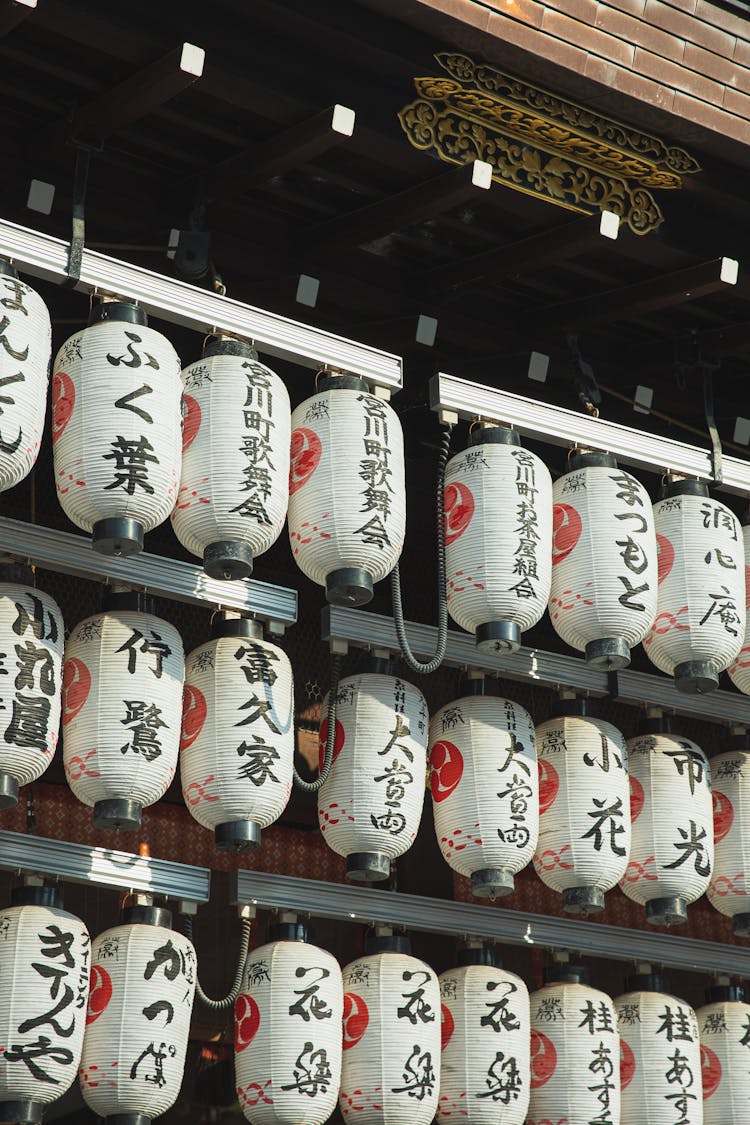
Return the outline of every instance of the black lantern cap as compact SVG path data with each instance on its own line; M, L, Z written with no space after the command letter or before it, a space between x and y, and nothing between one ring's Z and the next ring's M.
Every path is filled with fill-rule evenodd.
M657 973L636 973L628 976L625 981L625 988L627 992L632 992L637 991L659 993L668 993L668 983L666 978L663 974Z
M154 614L154 601L151 595L141 591L115 591L110 588L105 587L102 599L102 611L134 611Z
M705 482L692 479L682 479L666 482L660 490L659 499L665 499L682 496L697 496L702 498L706 498L710 495L708 486Z
M372 955L386 952L411 955L411 939L405 934L379 935L369 932L365 937L365 955Z
M17 279L18 277L18 272L11 262L4 258L0 258L0 276L5 276Z
M203 358L209 358L215 356L234 356L254 360L258 358L256 350L249 342L227 337L212 337L206 343L203 350Z
M519 432L512 427L500 426L476 426L470 432L468 442L469 446L474 446L482 444L502 444L508 446L521 447L521 442Z
M493 967L502 967L499 959L493 950L484 946L475 947L466 947L460 950L457 955L457 966L462 967L472 965L483 965Z
M589 984L589 971L587 967L582 965L564 964L545 966L543 978L545 985L554 983Z
M742 986L718 985L708 987L705 991L705 998L707 1003L730 1002L745 1002L745 991Z
M63 909L63 902L61 894L57 888L43 885L21 885L11 890L11 906L37 906L49 909Z
M298 922L275 922L269 926L268 933L268 942L281 941L304 942L308 941L308 928L304 923Z
M355 375L343 373L326 373L319 380L316 386L316 393L331 390L348 390L357 391L361 393L369 393L370 389L368 384L364 378Z
M35 1100L13 1100L11 1101L0 1101L0 1121L7 1122L12 1122L16 1125L41 1125L46 1104Z
M120 919L121 924L136 924L156 926L168 929L172 929L172 911L164 907L136 904L126 906L121 910Z
M618 469L617 459L613 454L601 451L577 450L571 454L569 461L569 470L574 471L585 468L601 467L611 469Z
M88 322L89 326L106 321L117 321L145 327L148 322L145 310L131 301L104 301L92 306Z

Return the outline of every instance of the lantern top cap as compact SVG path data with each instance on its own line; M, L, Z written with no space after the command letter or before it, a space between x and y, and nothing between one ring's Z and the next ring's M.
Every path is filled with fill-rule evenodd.
M166 929L172 929L172 912L164 907L136 904L125 906L122 910L120 916L121 924L128 925L136 924L162 927Z
M349 390L368 393L370 389L368 384L365 379L359 376L343 373L324 373L320 378L316 386L316 393L332 390Z
M673 729L672 718L668 715L662 715L658 716L648 716L643 718L638 725L638 736L664 734L673 734Z
M470 429L468 442L470 447L482 444L499 444L510 446L521 447L521 442L519 432L513 428L494 423L476 425Z
M17 562L9 562L0 564L0 582L5 583L10 583L32 587L34 584L34 575L31 567L25 564Z
M268 937L269 942L285 941L292 942L307 942L308 938L308 930L306 925L300 922L276 922L269 926Z
M256 350L250 342L224 336L214 336L207 339L203 351L203 358L206 359L215 356L234 356L248 359L257 360L258 356Z
M154 613L154 602L151 596L141 591L119 591L106 588L102 600L102 609L106 611L134 611L148 613Z
M610 469L618 469L617 461L614 455L608 452L576 449L571 453L569 461L569 469L572 471L588 468L600 467Z
M731 1002L745 1002L745 990L742 986L718 985L708 987L705 991L706 1003Z
M406 955L411 955L412 950L410 937L402 934L381 935L372 933L365 936L365 954L370 955L384 953L394 953Z
M146 327L148 323L146 311L131 301L117 300L104 300L92 307L88 322L89 326L106 321L115 321L133 324Z
M577 696L573 698L563 698L558 700L554 706L554 714L551 718L566 717L595 717L595 708L592 700L584 697Z
M213 638L229 637L262 640L263 636L262 626L260 622L248 617L229 617L217 616L211 626L211 634Z
M481 965L500 968L501 966L499 959L493 950L484 946L468 946L459 950L457 956L457 963L459 967L474 965Z
M626 978L625 987L627 992L634 992L639 991L643 992L664 993L668 993L668 985L666 977L662 974L658 973L636 973Z
M18 272L11 262L4 258L0 258L0 276L6 276L14 278L18 278Z
M703 498L708 498L710 494L708 486L704 481L682 478L683 479L669 480L665 482L660 491L660 500L683 496L695 496Z
M63 903L62 896L57 888L43 885L24 885L13 888L11 895L11 906L36 906L51 909L63 909Z
M564 963L564 964L545 966L544 973L544 985L560 983L587 985L591 977L587 966Z

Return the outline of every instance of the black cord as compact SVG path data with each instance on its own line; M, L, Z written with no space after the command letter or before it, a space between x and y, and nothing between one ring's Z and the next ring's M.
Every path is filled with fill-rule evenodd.
M242 978L249 948L252 923L250 919L241 919L241 932L240 951L234 978L230 991L227 996L219 1000L214 1000L205 994L196 975L196 996L203 1005L213 1011L223 1011L232 1007L241 991ZM192 942L193 934L193 920L191 915L183 914L186 937Z
M328 723L326 744L323 763L318 778L311 782L302 778L294 766L293 771L293 779L298 788L304 792L313 793L318 792L327 779L332 764L335 741L335 735L338 685L340 677L343 657L339 654L331 654L331 677L328 701L327 719Z

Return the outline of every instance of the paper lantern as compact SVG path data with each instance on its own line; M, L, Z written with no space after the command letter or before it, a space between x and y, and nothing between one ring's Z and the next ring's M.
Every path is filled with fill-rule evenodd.
M0 808L7 808L17 804L19 788L39 778L51 763L57 745L60 720L64 626L61 610L48 594L24 584L1 581L0 587L0 667L5 674L0 676L0 708L3 718L0 722ZM22 568L8 567L3 577L24 573Z
M657 613L651 632L644 645L649 658L661 670L673 676L677 689L687 694L713 691L718 685L718 674L732 663L743 645L746 625L744 548L738 520L728 508L711 498L704 483L692 480L680 480L667 485L663 498L653 507L659 548L659 579Z
M750 1070L747 1065L748 1048L750 1044L750 1005L746 1003L744 989L737 987L717 986L706 989L707 1004L696 1011L700 1043L703 1097L703 1125L746 1125L750 1103Z
M55 478L58 500L72 523L90 533L95 550L107 555L129 555L142 550L144 534L167 519L176 501L180 471L181 421L180 362L168 339L148 326L144 310L126 301L108 301L93 308L88 327L69 338L55 358L53 382L53 445Z
M241 992L235 1003L235 1067L237 1094L244 1116L255 1125L323 1125L334 1111L339 1096L342 1050L343 985L339 964L328 952L307 943L305 927L288 923L271 927L271 942L251 951L245 965Z
M621 1040L621 1071L622 1093L621 1125L673 1125L681 1121L686 1125L702 1125L701 1057L696 1014L688 1004L667 993L664 978L655 974L638 974L626 981L627 992L614 1001Z
M405 533L405 495L403 437L399 419L386 401L369 393L366 382L356 376L328 376L320 381L318 393L298 406L292 414L288 523L293 557L306 576L326 589L327 600L333 604L360 605L372 600L374 583L387 576L399 560Z
M404 937L369 938L366 944L366 954L343 969L344 998L342 1074L339 1107L345 1121L355 1121L363 1125L430 1125L438 1107L440 1071L441 1021L440 995L437 977L429 966L410 955L410 942Z
M333 851L347 858L347 879L358 882L372 882L389 878L392 861L406 852L415 839L423 809L428 725L427 703L419 690L399 677L376 672L366 672L340 680L337 693L337 711L333 761L326 781L318 792L318 819L323 838ZM320 729L321 748L325 747L329 725L325 718ZM322 715L327 713L327 696L322 705Z
M631 824L627 748L622 734L608 722L590 717L586 700L576 700L556 705L558 715L535 728L540 778L540 812L539 835L534 865L537 874L545 884L561 894L563 910L575 914L590 914L603 909L605 892L614 887L625 874L630 850Z
M249 344L226 338L213 339L204 350L203 357L182 372L184 409L182 467L179 492L171 519L176 536L189 552L202 558L206 572L216 579L241 579L252 574L253 559L267 550L277 539L285 522L288 496L290 429L290 401L285 385L273 371L258 361L257 354Z
M743 521L742 530L743 546L745 558L745 596L746 620L742 648L728 668L728 675L736 687L744 694L750 694L750 616L747 612L750 596L750 523Z
M42 299L29 285L19 279L15 270L7 261L0 259L0 383L2 387L0 429L0 492L11 489L29 474L38 456L44 427L51 345L50 315Z
M11 892L11 906L0 914L0 1120L29 1125L40 1125L44 1109L64 1094L76 1078L82 1048L89 983L90 937L82 921L63 909L58 891L44 886L22 886Z
M713 757L711 763L713 790L713 830L715 854L713 876L706 893L711 904L722 914L732 918L734 935L750 938L750 806L750 736L738 735L729 740L736 748Z
M196 980L196 957L193 945L185 936L171 929L171 911L157 907L131 906L122 910L121 924L97 936L92 945L91 984L80 1073L81 1092L88 1107L112 1125L145 1125L171 1108L179 1094L184 1070Z
M613 1002L606 994L589 986L587 970L579 966L563 966L545 972L545 986L531 995L531 1089L528 1125L543 1125L547 1122L564 1122L568 1125L588 1125L597 1120L620 1125L620 1046Z
M442 707L430 721L430 782L436 835L443 857L454 870L471 879L471 893L479 897L496 897L513 892L515 875L531 861L537 843L539 819L539 783L533 722L525 709L508 699L470 694ZM483 681L475 681L480 691Z
M626 896L645 907L646 920L656 925L673 925L686 921L688 904L698 899L708 889L713 868L714 854L710 766L703 750L690 740L667 733L654 733L639 736L627 742L630 774L632 829L630 859L620 885ZM656 719L652 729L664 730L667 725Z
M294 744L294 702L291 664L283 650L263 640L261 624L245 618L229 617L218 621L213 629L214 639L192 651L187 657L180 759L182 793L190 814L205 828L214 830L217 848L241 851L260 844L261 830L275 821L285 809L292 787Z
M86 618L74 628L66 644L63 683L63 760L68 783L77 798L94 809L94 825L101 828L132 829L139 827L142 807L151 805L164 795L175 773L179 748L184 674L184 656L180 636L171 624L148 611L149 599L139 594L114 593L107 598L105 612Z
M521 978L496 966L492 952L470 947L459 954L459 968L441 973L439 980L442 1005L442 1045L440 1087L437 1122L452 1123L458 1118L468 1125L523 1125L528 1110L530 1087L530 1032L528 991Z
M449 614L458 625L476 635L477 647L484 652L509 652L519 649L522 632L536 624L543 615L549 597L551 576L552 481L545 464L534 454L522 448L517 432L506 427L490 426L473 429L469 448L452 458L447 465L445 481L445 508L447 599Z
M578 453L571 458L571 471L554 482L552 573L549 613L554 628L564 642L585 654L588 664L606 670L626 667L630 661L630 649L646 638L655 618L657 593L657 554L652 507L646 490L633 476L618 467L614 456L603 453Z

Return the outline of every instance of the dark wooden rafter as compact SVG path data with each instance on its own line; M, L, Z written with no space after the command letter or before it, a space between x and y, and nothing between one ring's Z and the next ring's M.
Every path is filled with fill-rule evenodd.
M37 5L37 0L0 0L0 39L8 34L22 21L34 11Z

